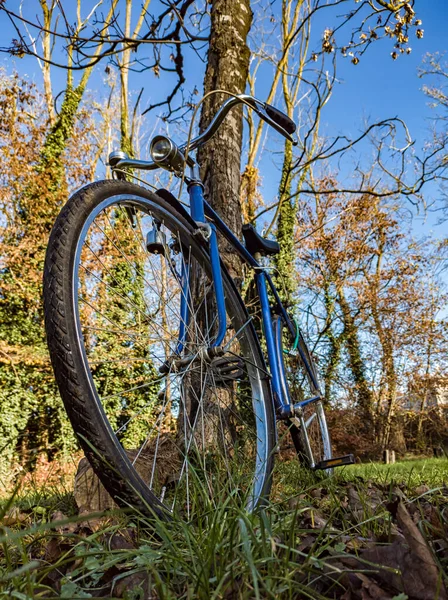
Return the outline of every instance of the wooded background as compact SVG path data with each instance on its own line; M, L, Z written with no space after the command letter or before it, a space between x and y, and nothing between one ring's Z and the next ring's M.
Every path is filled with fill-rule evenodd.
M414 216L433 210L443 220L448 159L446 118L448 65L441 54L426 55L417 74L434 112L424 144L416 145L404 121L397 114L364 123L358 134L329 136L322 128L322 113L331 102L341 60L360 70L367 54L388 52L391 61L403 61L424 36L418 2L371 0L281 0L144 1L120 0L61 2L54 0L34 0L23 7L6 0L0 3L0 19L9 35L0 50L16 61L0 71L0 361L0 476L6 484L23 465L32 466L42 452L50 461L72 451L77 446L57 391L46 348L41 299L43 262L49 233L57 214L71 192L90 181L110 175L106 164L108 152L119 147L132 156L147 157L144 142L152 132L148 123L185 141L194 105L205 94L215 90L250 93L279 107L298 123L298 147L282 141L250 112L233 111L216 137L198 154L208 200L239 236L243 222L252 222L279 241L282 252L273 261L275 281L310 342L323 383L333 439L338 449L373 458L385 448L425 453L446 442L446 414L448 403L446 285L446 239L415 236ZM249 303L253 295L249 276L224 246L224 258ZM204 100L196 128L203 130L227 95L215 92ZM31 59L38 61L41 78L32 82L25 71ZM260 172L261 162L271 155L279 171ZM276 194L266 194L266 178L276 177ZM175 191L175 182L161 179Z

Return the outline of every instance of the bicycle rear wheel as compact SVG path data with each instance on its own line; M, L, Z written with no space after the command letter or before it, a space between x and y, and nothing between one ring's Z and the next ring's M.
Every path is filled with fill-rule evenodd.
M257 336L238 293L224 268L223 275L227 315L227 335L219 352L212 349L218 323L208 250L189 223L161 198L141 187L124 181L104 181L85 187L70 199L55 223L48 246L44 278L44 302L48 344L58 386L69 417L81 445L98 476L116 502L165 515L176 511L187 517L200 502L217 503L227 493L235 494L252 510L269 494L275 440L273 406L265 367Z
M288 349L289 332L286 331L280 318L276 322L276 334L279 346L279 351L283 365L283 373L291 402L298 407L295 414L290 423L290 431L299 459L304 465L313 470L318 467L320 462L332 458L331 442L326 420L324 406L319 391L317 370L306 342L300 332L298 340L297 348L293 350ZM332 468L324 470L329 474L333 472Z

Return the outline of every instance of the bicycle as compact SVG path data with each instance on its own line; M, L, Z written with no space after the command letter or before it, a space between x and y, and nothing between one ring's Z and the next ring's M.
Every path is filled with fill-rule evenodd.
M252 225L243 225L243 245L204 198L198 167L190 153L209 141L233 107L243 102L285 137L294 143L295 123L279 110L248 95L238 95L225 101L206 130L188 144L177 146L166 136L157 135L150 143L151 161L133 160L121 152L113 152L108 159L115 178L90 184L74 194L63 208L51 232L44 270L44 307L48 345L57 383L67 412L81 446L103 485L120 506L133 505L166 516L178 512L190 514L196 485L214 502L222 498L223 491L239 495L250 512L268 499L277 444L276 421L286 422L299 457L311 469L322 469L330 473L334 467L353 463L353 455L333 458L316 366L299 328L282 303L263 259L280 251L277 242L263 238ZM261 344L254 321L219 256L218 233L229 243L244 264L253 271L261 314L263 335ZM190 210L167 190L152 191L128 181L125 170L151 170L163 168L187 182Z

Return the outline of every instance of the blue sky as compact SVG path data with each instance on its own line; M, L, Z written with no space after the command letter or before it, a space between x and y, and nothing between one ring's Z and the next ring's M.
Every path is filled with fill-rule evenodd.
M402 55L395 61L391 59L390 53L392 44L389 40L379 41L378 46L365 55L359 65L354 66L347 62L341 65L341 83L336 87L332 100L328 105L324 127L330 132L353 131L359 128L363 118L367 117L374 120L397 115L405 121L418 150L428 137L428 128L435 111L429 107L429 101L422 91L423 80L416 75L426 53L443 52L448 50L447 26L448 22L448 1L441 0L417 0L415 8L419 17L423 20L424 38L411 40L412 54ZM447 236L447 224L436 225L438 218L434 215L421 215L414 216L414 230L416 235ZM428 202L440 195L437 186L427 185L425 192Z
M434 116L434 110L429 107L429 100L422 91L423 83L430 81L421 79L416 75L425 55L429 53L448 51L447 27L448 23L448 0L416 0L415 7L417 15L423 22L424 35L423 39L417 39L414 27L409 44L412 49L411 54L400 55L396 61L392 59L393 42L389 38L376 41L362 57L358 65L353 65L349 59L339 59L337 71L338 81L334 87L331 99L323 110L320 131L323 136L345 135L354 138L363 131L365 122L370 123L392 117L399 117L404 120L415 143L416 152L420 152L423 145L428 138L428 130L431 120ZM433 214L419 214L414 217L413 229L416 235L447 236L447 223L437 226L438 217ZM325 27L334 27L338 22L336 14L344 12L338 8L329 19L327 13L313 23L314 36L319 39ZM425 189L425 194L429 202L440 196L438 186L428 184ZM265 185L269 195L275 194L275 188L265 175ZM344 159L343 170L348 178L350 175L350 160L356 160L356 156L348 161ZM266 165L262 171L267 174L270 168ZM366 146L360 146L361 152L367 151Z
M331 100L326 108L322 128L332 134L355 133L361 129L363 118L372 121L397 116L405 121L412 137L416 142L417 152L428 137L428 128L435 111L429 107L429 101L422 91L423 82L430 83L427 79L423 80L416 75L426 53L441 52L448 50L448 39L446 29L448 22L448 2L445 0L417 1L415 7L419 18L423 20L424 37L421 41L415 37L409 41L413 52L409 55L401 55L395 62L391 57L392 44L390 40L381 40L364 56L356 67L347 61L340 61L340 83L336 86ZM426 190L427 196L433 198L439 195L437 186L428 186ZM430 217L428 223L433 224L435 219Z
M338 132L357 129L363 116L375 119L398 115L405 120L414 136L421 139L426 135L426 119L432 114L427 105L427 100L421 91L422 80L417 77L417 71L426 53L448 50L447 26L448 22L448 2L444 0L417 0L415 7L418 15L423 20L424 38L419 41L415 36L409 40L413 52L409 55L402 55L395 61L391 59L392 42L388 39L379 41L363 56L359 65L355 66L348 61L340 61L339 68L341 83L337 85L327 109L325 127Z
M433 112L428 106L428 100L421 91L422 80L417 77L417 72L425 53L448 50L446 28L448 24L448 0L416 0L415 7L418 16L423 22L424 36L423 40L411 39L412 54L402 55L395 62L390 55L393 44L390 39L380 40L371 46L358 65L352 65L349 59L340 59L338 67L338 82L335 87L330 101L326 106L322 116L321 133L326 136L342 134L354 136L361 131L366 120L371 121L397 116L405 120L418 149L428 135L428 125ZM131 85L136 91L145 86L144 103L148 104L167 89L167 83L163 78L155 79L151 72L131 75ZM263 158L264 190L267 204L274 198L278 181L278 156ZM8 71L14 68L40 83L41 77L35 59L28 57L20 60L3 55L0 60ZM195 85L202 91L202 69L200 61L191 56L185 68L189 89ZM436 227L434 216L427 217L420 216L415 221L414 230L418 234L442 235L444 226ZM337 23L337 12L331 16L327 14L314 22L313 31L317 42L324 28ZM4 14L0 13L1 45L7 45L14 33ZM55 95L64 87L65 72L54 70L53 75ZM90 88L101 89L103 76L103 67L90 79ZM269 134L269 146L281 150L281 138L272 130ZM427 187L428 197L437 197L438 191L435 186ZM145 129L152 131L155 124L155 115L147 121ZM70 10L71 2L66 0L63 7ZM273 6L274 15L278 9L278 0ZM259 91L263 94L263 81ZM163 130L166 126L160 122L160 126Z

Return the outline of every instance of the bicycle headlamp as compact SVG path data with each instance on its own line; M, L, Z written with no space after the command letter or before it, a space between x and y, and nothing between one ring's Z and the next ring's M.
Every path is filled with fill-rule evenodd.
M161 163L168 158L173 148L173 145L170 139L164 136L158 135L151 142L150 149L150 153L153 161L157 163Z
M150 152L152 160L157 164L162 167L178 174L183 172L185 164L185 159L177 146L168 138L161 135L157 135L152 139L150 146Z

